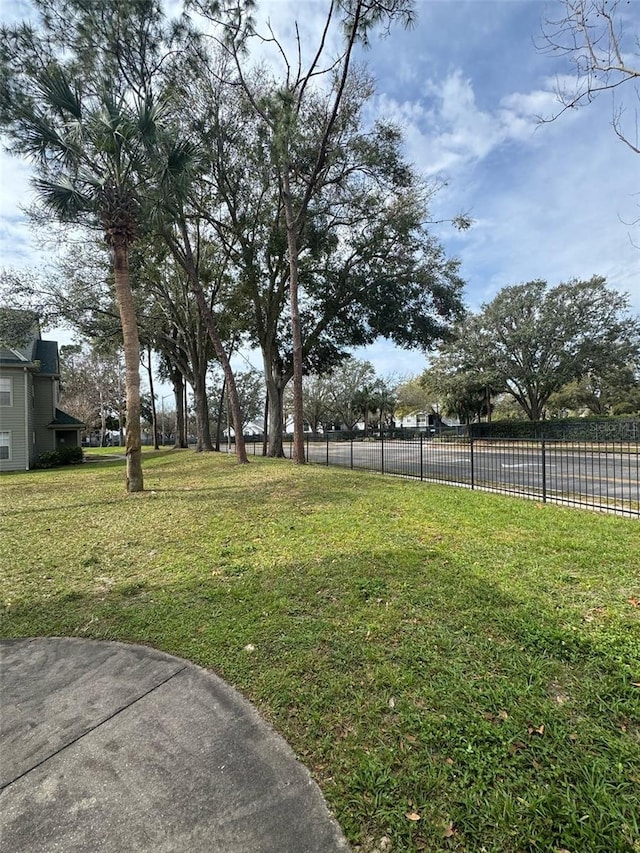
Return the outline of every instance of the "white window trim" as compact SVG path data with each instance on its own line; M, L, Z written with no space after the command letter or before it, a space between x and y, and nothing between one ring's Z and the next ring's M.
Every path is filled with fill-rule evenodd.
M10 376L2 376L0 379L3 383L7 382L9 386L9 403L4 403L0 402L0 407L12 407L14 398L13 391L13 378Z
M9 430L0 430L0 446L4 447L5 445L8 449L8 456L5 458L1 458L0 461L6 462L8 461L12 461L12 432ZM7 444L2 443L1 438L7 435Z

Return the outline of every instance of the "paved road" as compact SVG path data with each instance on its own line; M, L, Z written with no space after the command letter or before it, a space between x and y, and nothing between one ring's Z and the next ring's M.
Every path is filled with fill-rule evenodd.
M588 505L614 505L631 512L638 512L640 504L640 456L638 452L604 451L588 448L577 450L547 444L543 456L540 445L502 443L493 447L474 442L473 455L469 443L440 443L436 441L425 441L421 447L418 441L357 441L351 442L309 442L309 461L317 463L344 466L467 485L500 490L541 497L544 491L549 499L560 499Z

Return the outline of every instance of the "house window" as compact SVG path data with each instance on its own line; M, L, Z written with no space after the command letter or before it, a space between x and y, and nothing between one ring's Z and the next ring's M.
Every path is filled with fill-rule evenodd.
M0 460L9 460L11 457L10 452L11 442L10 440L11 436L10 432L6 431L2 431L0 434Z
M0 377L0 406L12 406L12 381L11 377Z
M417 426L426 426L427 424L427 415L425 414L418 414L417 417Z

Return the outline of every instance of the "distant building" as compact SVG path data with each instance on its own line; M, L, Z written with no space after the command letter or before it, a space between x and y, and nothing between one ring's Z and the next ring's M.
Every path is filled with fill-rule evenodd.
M438 412L435 404L427 411L416 411L405 414L402 417L396 416L396 426L403 428L415 429L427 429L436 430L440 427L446 427L459 426L461 421L456 417L447 417L441 416Z
M60 371L57 342L41 340L39 325L36 320L27 342L22 346L13 347L0 343L0 471L29 470L40 454L65 447L80 445L81 432L85 424L58 408Z

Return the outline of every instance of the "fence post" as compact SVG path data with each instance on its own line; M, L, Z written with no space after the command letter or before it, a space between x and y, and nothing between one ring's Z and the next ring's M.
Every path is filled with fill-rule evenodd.
M326 442L326 466L329 467L329 437L327 433Z
M351 433L350 438L350 469L353 470L353 436Z
M543 503L546 503L547 497L547 489L546 466L546 443L544 437L541 441L542 465L542 497Z
M384 433L382 429L380 433L381 437L381 473L384 474Z
M474 438L472 433L470 436L470 446L471 468L471 487L472 491L475 487L474 466Z
M423 481L423 436L421 432L419 437L420 441L420 480Z

